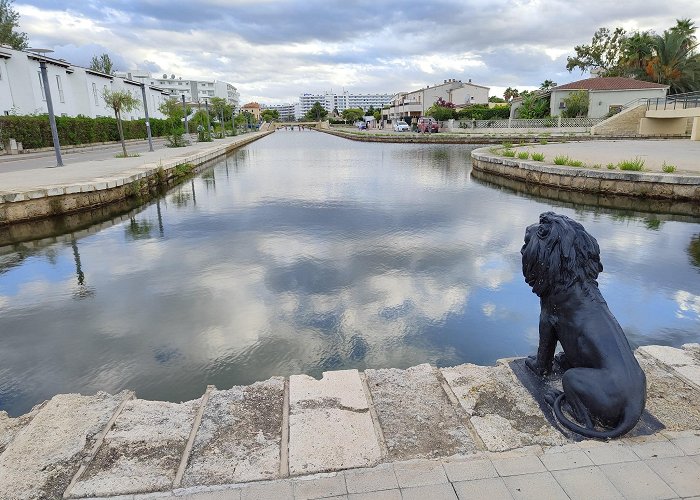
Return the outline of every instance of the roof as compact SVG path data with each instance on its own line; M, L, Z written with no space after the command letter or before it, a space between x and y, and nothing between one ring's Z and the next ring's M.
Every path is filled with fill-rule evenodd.
M552 89L553 91L564 90L587 90L591 91L614 90L629 90L652 89L665 89L669 86L656 83L628 78L620 77L597 77L577 81L558 86Z
M256 102L251 102L242 106L242 108L260 108L260 105Z

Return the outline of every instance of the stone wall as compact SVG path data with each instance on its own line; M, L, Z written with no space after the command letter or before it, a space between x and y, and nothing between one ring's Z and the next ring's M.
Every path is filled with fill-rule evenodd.
M501 176L520 180L531 183L555 187L560 189L593 193L679 200L700 201L700 177L694 177L678 175L604 171L558 166L499 157L486 154L487 149L480 149L472 152L473 169Z
M592 135L639 135L639 124L641 119L645 116L646 110L646 103L639 106L625 110L592 127L591 131Z

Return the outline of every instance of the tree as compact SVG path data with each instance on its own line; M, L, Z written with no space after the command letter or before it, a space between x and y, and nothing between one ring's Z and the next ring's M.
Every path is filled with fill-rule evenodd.
M225 135L225 131L224 129L226 118L232 114L232 106L224 98L216 97L212 97L210 100L210 114L213 114L216 118L217 116L221 126L221 137L223 138Z
M123 129L121 119L122 110L128 112L139 108L139 102L129 91L111 91L105 88L102 94L102 96L106 104L113 109L117 123L118 129L123 151L123 156L127 157L128 155L125 144Z
M657 35L654 39L654 55L649 61L646 68L646 75L649 80L670 86L669 93L673 94L700 90L700 54L693 54L697 44L689 45L687 35L677 30L666 30L663 35Z
M508 87L504 92L504 98L506 101L510 101L514 98L519 97L520 94L518 90L510 87Z
M12 6L13 0L0 0L0 44L5 44L16 50L25 50L28 46L28 38L26 33L15 30L19 27L19 14L15 12Z
M314 121L320 121L328 115L328 112L317 100L304 117L305 120Z
M437 102L426 110L426 115L431 116L438 121L445 121L456 117L456 114L454 108L439 105Z
M580 91L575 91L568 95L563 101L566 107L562 112L562 117L570 118L581 117L586 117L588 112L589 104L589 99L588 92L584 90L578 90Z
M497 96L491 96L488 98L488 102L495 103L505 103L508 102L504 99Z
M654 40L652 34L647 31L642 32L635 32L623 41L622 50L623 54L621 60L621 66L626 67L628 76L643 77L645 68L653 53L653 48Z
M521 94L522 101L522 105L517 109L518 117L524 119L537 119L546 117L550 114L549 105L549 100L541 97L535 92L528 92L526 91Z
M557 83L551 80L547 79L540 84L540 89L543 90L549 90L557 86Z
M114 75L114 69L113 64L108 54L104 53L100 56L93 56L90 64L89 69L100 72L105 74Z
M364 111L360 108L348 108L342 111L342 115L343 119L349 122L353 123L361 119L364 115Z
M264 121L268 122L279 121L280 117L279 111L274 109L266 109L262 111L261 115Z
M167 136L168 146L171 147L181 147L186 145L181 135L184 133L184 128L181 124L182 119L184 116L184 110L177 98L171 97L161 103L158 108L160 112L167 116L170 122L171 128L171 133Z
M684 19L676 19L676 26L672 27L669 31L676 33L685 38L684 45L684 49L690 49L690 47L696 46L697 39L695 35L696 28L695 23L688 18Z
M593 70L600 70L600 76L622 76L621 59L623 55L622 46L626 33L624 29L619 27L612 32L606 27L597 29L590 45L579 45L574 48L576 55L567 57L566 69L570 72L577 67L583 72Z

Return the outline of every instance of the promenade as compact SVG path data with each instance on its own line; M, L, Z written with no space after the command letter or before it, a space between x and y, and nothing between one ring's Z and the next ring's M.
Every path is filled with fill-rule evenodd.
M250 385L219 389L210 386L200 399L179 403L139 400L130 391L89 396L61 394L14 419L0 412L0 499L89 498L150 499L156 498L229 499L422 499L513 498L517 499L682 498L700 497L700 344L687 344L681 349L658 346L640 347L635 353L647 377L647 407L637 426L624 437L607 442L582 439L559 426L542 397L543 386L561 381L544 382L524 367L523 358L501 360L494 366L463 365L439 369L426 364L406 369L374 369L325 372L321 381L304 375L277 377Z

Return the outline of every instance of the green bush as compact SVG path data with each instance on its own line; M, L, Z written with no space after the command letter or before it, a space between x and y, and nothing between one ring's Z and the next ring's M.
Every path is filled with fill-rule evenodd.
M608 163L607 166L608 169L613 170L617 168L615 164L613 163Z
M568 156L564 156L560 155L554 158L554 164L559 165L567 165L567 164L570 160Z
M677 169L677 167L673 165L667 164L665 163L667 162L663 162L662 167L662 171L666 173L672 173L676 171Z
M529 158L529 153L527 152L520 152L516 154L519 159L525 160Z
M544 161L545 155L542 153L533 152L532 155L532 159L535 161Z
M617 166L620 170L633 171L642 171L644 164L644 160L638 157L631 160L626 160L618 162Z
M119 141L116 119L111 117L105 117L91 118L79 115L75 117L68 117L56 116L56 122L60 145L76 145L103 142ZM12 137L22 144L25 149L33 149L53 146L53 140L47 115L35 116L6 116L0 117L0 141L3 142ZM125 139L143 139L147 138L145 120L122 121ZM169 128L166 120L150 118L151 136L158 137L166 135Z
M583 167L584 165L582 161L578 160L569 159L569 160L566 164L567 166L578 167Z
M514 150L508 149L504 149L502 155L508 157L515 157L516 153Z
M471 105L457 112L458 119L492 120L495 119L508 119L510 116L510 107L504 107L488 108L487 106L479 105Z

